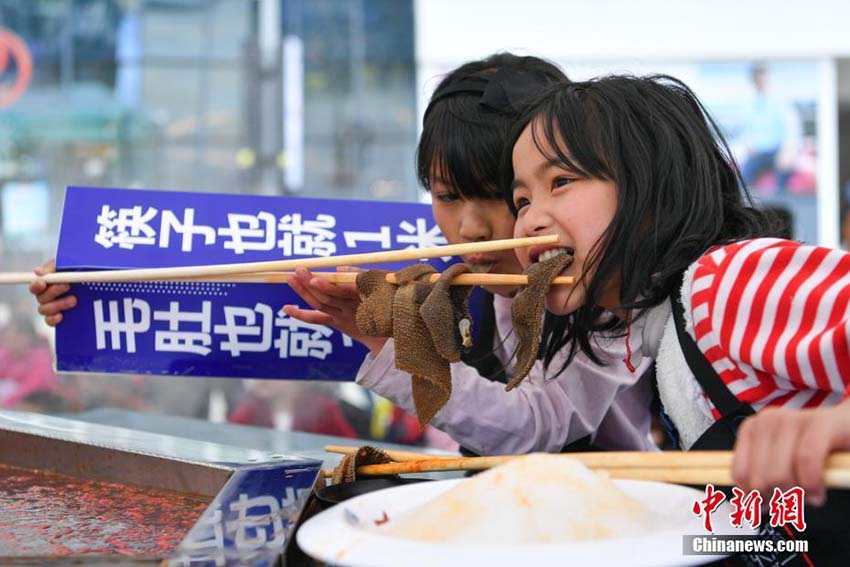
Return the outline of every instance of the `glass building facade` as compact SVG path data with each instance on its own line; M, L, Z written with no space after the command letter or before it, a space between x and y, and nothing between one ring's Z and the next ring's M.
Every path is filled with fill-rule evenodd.
M5 232L4 260L24 269L53 253L64 187L72 184L191 191L281 194L341 198L410 200L417 196L412 160L416 141L412 2L389 0L282 0L275 11L281 19L273 37L261 25L265 2L243 0L6 0L0 4L0 27L21 37L32 58L32 77L23 95L0 111L0 187L9 182L49 188L48 210L39 212L49 223L35 241L9 249L10 240L27 236ZM13 60L1 76L4 82L13 81L18 71ZM3 218L15 215L4 207Z
M414 166L416 135L413 0L1 0L0 7L0 263L5 271L28 271L55 255L65 186L73 185L362 199L415 200L418 196ZM134 407L130 399L142 400L138 409L205 416L211 381L110 376L108 389L94 377L55 377L47 364L44 390L60 393L66 402L40 408L48 411L114 405ZM49 334L35 311L35 302L24 286L0 286L0 356L25 356ZM173 383L180 383L180 395L173 395Z

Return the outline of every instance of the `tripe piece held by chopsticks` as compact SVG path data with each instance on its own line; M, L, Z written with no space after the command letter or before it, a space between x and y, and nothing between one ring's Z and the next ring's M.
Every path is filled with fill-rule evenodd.
M536 245L554 244L558 242L558 235L509 239L378 252L274 261L163 268L51 273L40 277L28 272L0 274L0 284L29 284L38 279L42 279L48 283L156 281L274 271L290 270L300 267L311 269L407 261L505 250Z
M444 456L427 453L422 453L394 450L387 450L383 449L384 453L397 462L434 459L437 458L458 458L450 455ZM360 446L350 446L328 445L324 447L326 452L347 455L356 453Z

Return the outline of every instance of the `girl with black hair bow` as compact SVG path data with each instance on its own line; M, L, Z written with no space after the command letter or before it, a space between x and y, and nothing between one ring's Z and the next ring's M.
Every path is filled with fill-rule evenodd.
M598 366L583 354L576 357L569 370L554 380L547 380L540 363L516 391L505 392L504 383L516 345L509 312L515 288L493 288L489 312L485 311L477 345L464 362L452 364L452 397L430 423L476 454L515 454L536 451L559 451L563 448L654 449L649 436L651 389L648 380L639 381L649 362L630 370L614 364L626 355L626 342L621 339L606 340L593 355L610 363L607 367ZM538 58L502 53L458 67L439 83L426 110L417 155L417 171L420 182L431 193L435 220L450 243L510 238L515 220L498 189L498 172L512 123L529 97L548 85L567 80L556 66ZM311 276L308 270L299 270L299 279L291 285L316 311L285 307L287 314L307 322L335 326L368 346L371 350L356 379L360 384L413 412L410 376L394 367L393 340L361 336L353 320L358 298L354 285L337 285ZM514 251L464 257L479 271L498 273L521 273Z
M844 252L770 237L776 230L769 218L753 207L727 145L712 119L688 87L674 78L611 76L586 82L557 85L540 94L515 125L501 187L517 217L515 236L558 234L560 246L573 250L575 260L564 273L578 277L576 287L555 286L546 296L547 310L566 317L565 324L542 337L546 365L565 372L581 351L590 355L599 336L626 335L630 354L620 365L632 366L654 359L658 390L672 434L683 449L734 449L733 477L741 487L763 491L803 486L809 504L822 505L826 498L823 482L824 461L831 450L850 447L850 335L850 255ZM778 537L808 538L811 554L769 559L744 557L753 564L845 564L850 554L845 526L850 503L847 492L830 492L827 507L805 509L808 529L801 534L779 532ZM522 266L531 265L547 247L517 250ZM601 309L617 314L616 320L600 320Z

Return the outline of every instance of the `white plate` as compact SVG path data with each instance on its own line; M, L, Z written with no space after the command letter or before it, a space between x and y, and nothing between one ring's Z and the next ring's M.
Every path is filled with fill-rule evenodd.
M438 496L464 479L425 482L384 489L356 497L324 511L305 522L296 535L298 544L310 556L330 564L351 567L410 566L421 565L434 566L468 565L506 566L555 564L559 565L632 566L639 565L670 566L703 564L723 557L683 555L683 535L706 535L701 519L691 512L694 501L705 497L703 492L678 485L638 480L612 480L616 485L628 495L669 519L678 528L638 537L576 542L554 545L500 545L498 541L488 544L434 543L381 535L363 527L383 518L385 513L391 519ZM730 505L725 501L711 516L715 534L753 535L754 531L748 528L734 528L729 521ZM349 520L352 513L358 518L359 522Z

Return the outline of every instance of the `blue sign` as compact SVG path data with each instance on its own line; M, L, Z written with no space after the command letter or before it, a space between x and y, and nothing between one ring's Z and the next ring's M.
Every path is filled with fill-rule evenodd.
M307 305L286 284L188 282L76 283L71 291L78 299L77 307L67 312L56 333L57 367L59 371L204 376L215 377L353 380L367 350L337 330L292 319L280 311L285 304ZM418 204L95 188L67 187L56 263L59 270L150 268L263 261L372 252L391 249L434 246L447 243L432 218L429 206ZM450 258L430 261L440 272ZM373 267L399 270L399 263Z
M282 553L291 544L295 527L310 495L314 484L321 471L319 461L286 461L278 463L266 463L236 467L233 475L170 558L168 565L192 567L210 566L243 567L271 567L278 565Z

